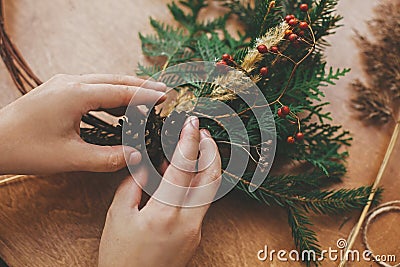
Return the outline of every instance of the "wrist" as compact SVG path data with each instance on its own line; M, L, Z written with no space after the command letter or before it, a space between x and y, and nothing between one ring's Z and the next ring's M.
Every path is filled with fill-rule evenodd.
M16 152L15 149L15 143L12 138L16 135L11 134L12 129L15 129L12 124L13 124L9 114L10 114L9 107L4 108L0 109L0 174L14 174L16 170L13 168L13 164L17 164L18 160L12 155Z

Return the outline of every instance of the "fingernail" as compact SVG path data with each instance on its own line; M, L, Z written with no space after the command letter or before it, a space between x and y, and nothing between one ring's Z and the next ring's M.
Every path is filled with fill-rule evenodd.
M157 81L152 79L147 79L149 80L145 80L142 85L142 86L149 85L147 86L158 87L166 87L166 84L162 82Z
M211 138L211 136L210 132L206 129L202 129L201 132L202 135L207 138Z
M156 105L163 103L167 98L167 95L164 93L161 92L159 93L160 97L157 102Z
M197 130L199 129L199 119L197 117L193 116L192 116L188 119L190 119L190 122L193 127Z
M130 154L128 164L130 165L134 165L138 164L141 160L142 157L140 153L136 151L137 152L134 152Z
M157 84L160 88L161 87L167 88L167 85L165 83L161 82L157 82Z

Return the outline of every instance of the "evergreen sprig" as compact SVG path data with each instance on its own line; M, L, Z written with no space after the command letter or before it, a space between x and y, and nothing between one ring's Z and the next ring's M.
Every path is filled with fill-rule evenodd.
M295 244L302 252L305 251L314 252L316 256L309 254L308 258L303 258L303 259L309 267L311 261L317 263L319 258L321 254L321 248L319 244L318 245L318 240L316 234L310 227L312 224L309 219L306 215L305 212L299 209L294 206L287 206L288 214L288 222L292 229L292 234Z

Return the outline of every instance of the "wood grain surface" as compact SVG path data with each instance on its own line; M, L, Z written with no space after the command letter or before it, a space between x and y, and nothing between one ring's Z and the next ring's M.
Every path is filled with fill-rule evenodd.
M58 73L112 73L133 74L138 62L146 61L141 52L138 32L151 32L148 21L149 16L167 21L171 20L164 0L36 0L5 0L7 26L12 38L34 70L43 81ZM119 181L124 177L124 173L110 174L73 173L41 177L29 177L0 187L0 256L11 266L96 266L98 246L106 212ZM257 259L257 252L266 245L271 249L294 249L285 211L275 207L267 207L247 198L239 192L232 192L228 196L213 204L205 220L202 243L189 266L302 266L294 263L270 262L261 263ZM352 94L349 85L354 78L363 78L359 51L354 42L354 29L368 33L364 22L372 17L372 10L379 0L342 0L339 7L340 13L345 16L344 27L337 31L337 35L330 38L333 45L328 51L328 62L335 67L352 67L352 73L335 85L326 89L327 98L333 103L330 108L337 124L341 124L353 133L354 141L350 149L349 172L342 185L349 188L372 183L378 170L390 137L392 125L380 128L363 125L349 105ZM399 241L400 231L398 214L390 214L379 219L371 229L369 238L373 248L384 254L396 254L400 261ZM336 247L336 241L340 238L346 238L358 217L359 211L349 214L341 214L335 217L315 216L315 229L318 233L323 248ZM400 179L398 163L400 159L399 143L383 179L385 191L383 201L399 199ZM4 66L0 62L0 106L4 106L19 97ZM365 266L365 263L352 263L348 266ZM355 248L363 249L359 238ZM326 262L322 266L334 266L338 264Z

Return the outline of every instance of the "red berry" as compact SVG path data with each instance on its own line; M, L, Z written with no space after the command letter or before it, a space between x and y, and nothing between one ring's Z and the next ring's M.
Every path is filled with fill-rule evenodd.
M265 77L266 76L268 75L268 71L269 71L268 67L262 67L260 70L260 74Z
M289 107L288 106L284 106L280 109L282 109L282 114L284 115L288 115L291 111Z
M226 62L231 61L231 57L232 59L231 55L227 54L225 54L222 56L222 60Z
M298 20L296 19L292 19L287 23L291 26L296 26L298 24Z
M308 23L306 22L300 22L299 27L299 28L303 30L308 29Z
M282 109L280 109L282 108L278 109L278 113L277 113L280 118L286 118L286 114L285 116L282 112Z
M279 53L279 48L276 46L272 46L270 49L271 52L275 53Z
M290 41L294 42L297 41L298 37L298 35L293 33L294 34L289 35L289 37L288 37Z
M305 34L305 32L303 31L301 31L299 32L298 33L299 36L304 36Z
M218 71L223 73L227 73L229 69L228 70L228 66L227 62L223 61L222 59L220 62L219 60L216 64L217 69Z
M296 139L297 141L301 141L304 140L304 134L300 132L296 134Z
M285 33L286 36L290 36L293 32L292 30L286 30Z
M287 15L285 18L285 19L288 24L290 20L295 18L295 16L293 15Z
M221 66L227 66L227 63L225 61L221 60L222 61L218 61L216 64L216 65Z
M300 10L304 12L307 12L308 10L308 5L306 4L301 4L300 6Z
M257 49L259 52L259 53L264 54L268 52L268 49L266 45L262 44L258 46Z
M293 136L289 136L287 139L287 143L292 144L296 143L295 142L295 138Z

